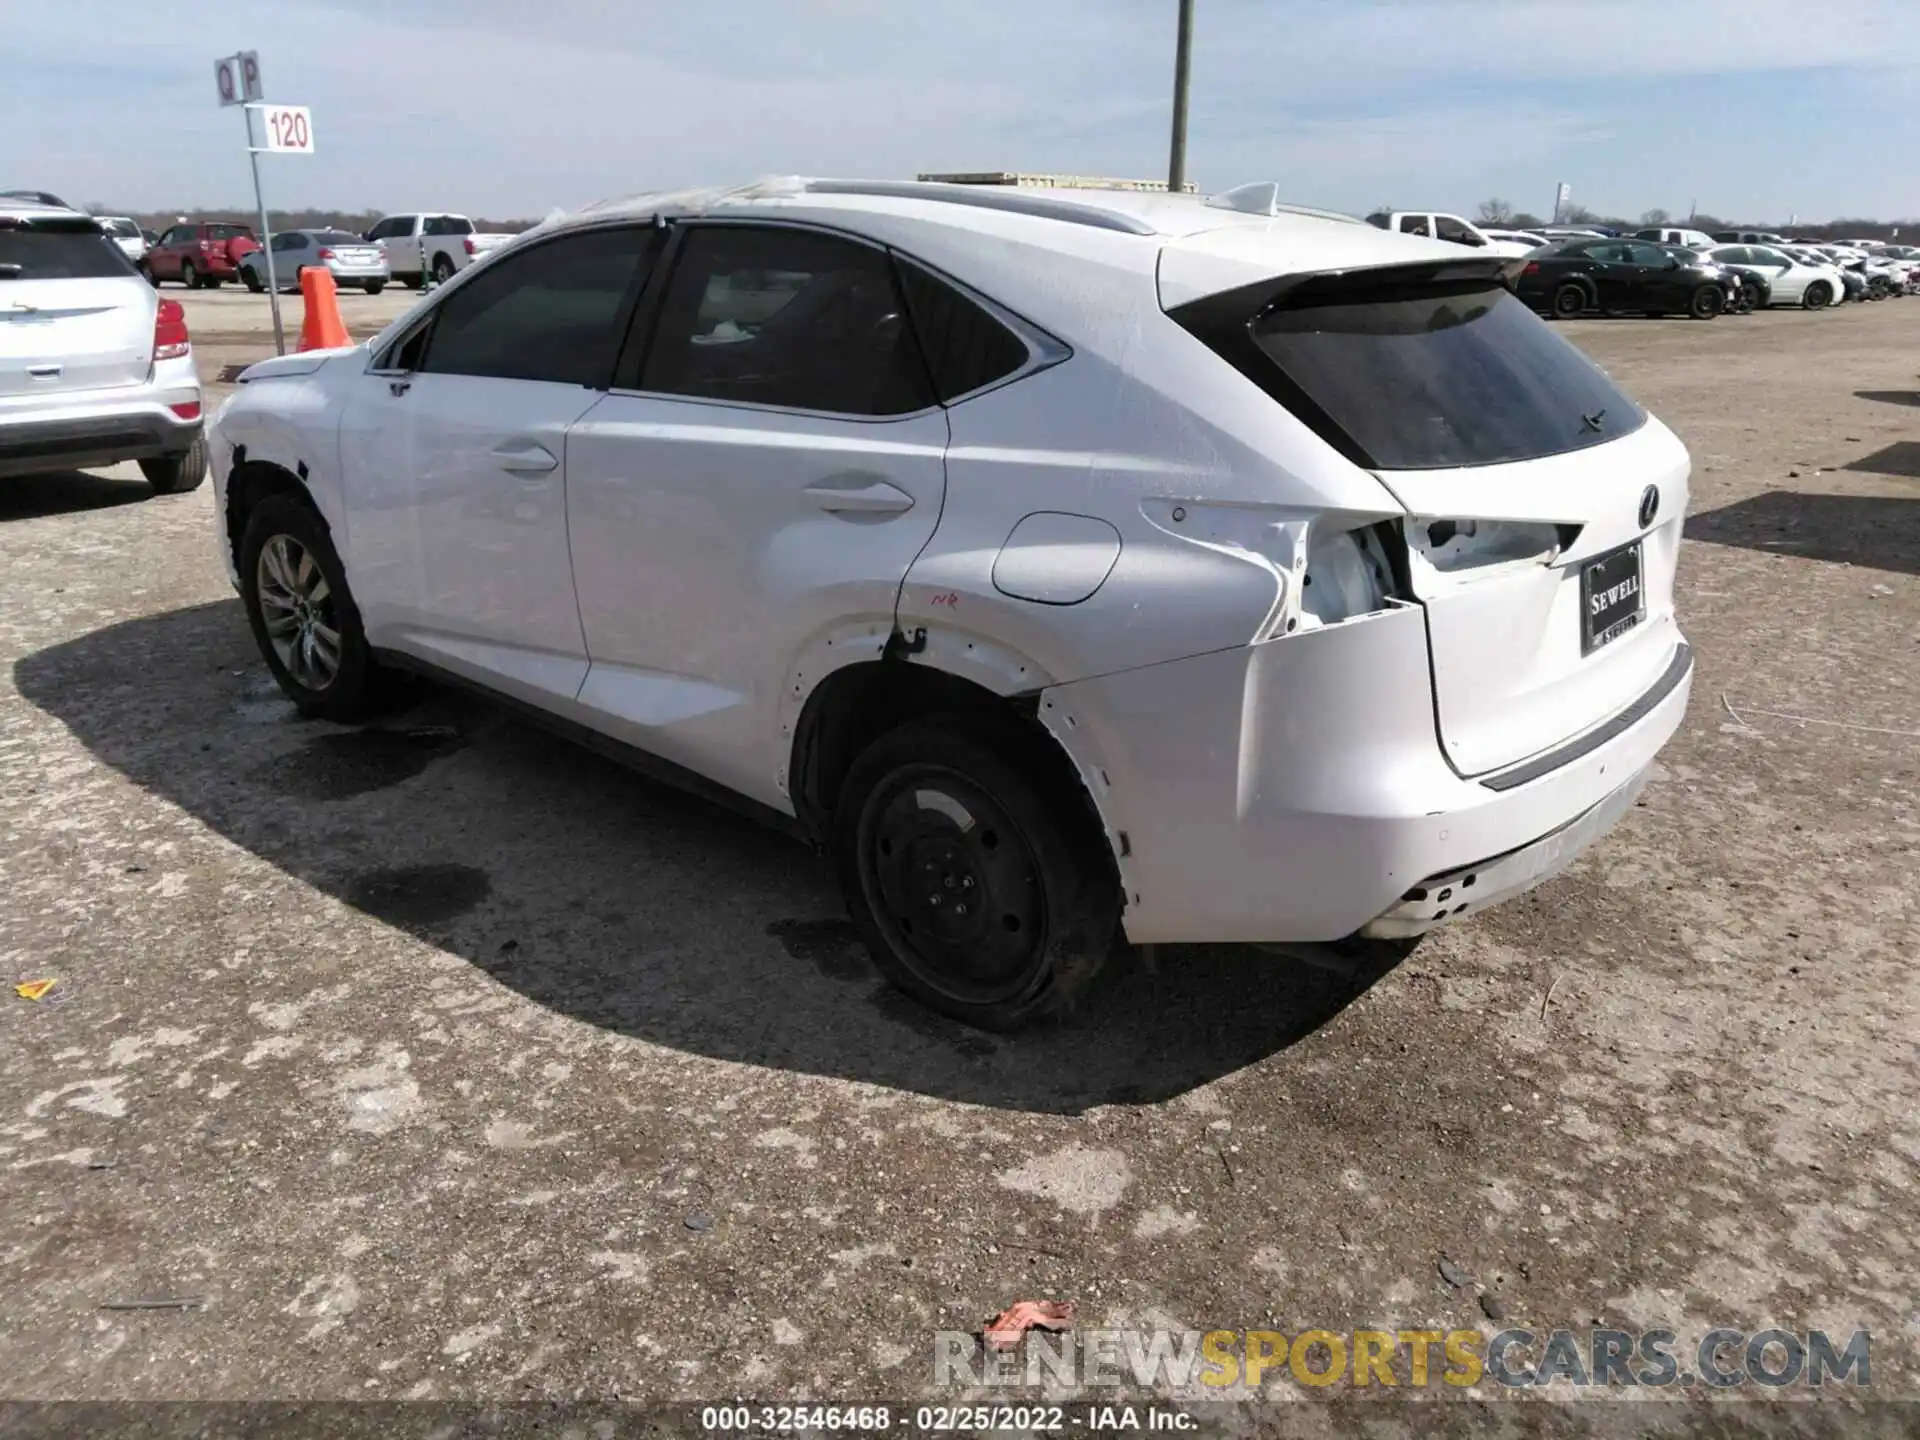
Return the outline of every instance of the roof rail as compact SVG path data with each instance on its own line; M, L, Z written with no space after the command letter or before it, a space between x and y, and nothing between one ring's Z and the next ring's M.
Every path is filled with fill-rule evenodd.
M1064 199L1014 187L933 182L828 180L812 180L804 186L809 193L871 196L939 201L1020 214L1143 236L1159 233L1155 227L1134 216L1102 208L1095 203Z
M1254 215L1275 216L1282 214L1294 214L1358 224L1363 222L1350 214L1286 203L1281 200L1278 182L1265 181L1248 183L1208 197L1204 202L1208 206Z

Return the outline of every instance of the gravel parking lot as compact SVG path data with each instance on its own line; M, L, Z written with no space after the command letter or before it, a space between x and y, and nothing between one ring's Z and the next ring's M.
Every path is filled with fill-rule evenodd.
M1401 964L1339 974L1262 953L1199 948L1132 957L1071 1024L1007 1040L953 1028L883 990L851 936L823 861L746 821L648 783L472 700L442 695L366 732L300 722L272 687L216 558L211 490L150 500L133 469L0 484L0 1394L21 1398L916 1398L933 1395L932 1339L1028 1297L1074 1300L1084 1324L1305 1328L1871 1329L1874 1397L1920 1397L1920 980L1920 695L1920 387L1913 301L1716 321L1582 321L1565 329L1688 441L1697 464L1680 596L1699 665L1689 720L1629 819L1571 872L1523 900L1438 932ZM264 296L186 296L204 375L272 351ZM369 334L415 298L343 296L349 327ZM203 1296L200 1309L108 1311L103 1303ZM12 984L57 977L38 1002Z

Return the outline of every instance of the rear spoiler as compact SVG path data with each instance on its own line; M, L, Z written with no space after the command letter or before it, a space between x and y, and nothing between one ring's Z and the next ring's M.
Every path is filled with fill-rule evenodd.
M1402 290L1421 290L1444 286L1510 282L1528 263L1525 257L1470 257L1466 258L1364 266L1276 276L1196 299L1169 309L1169 315L1188 330L1214 330L1223 325L1250 325L1256 318L1280 306L1354 300Z

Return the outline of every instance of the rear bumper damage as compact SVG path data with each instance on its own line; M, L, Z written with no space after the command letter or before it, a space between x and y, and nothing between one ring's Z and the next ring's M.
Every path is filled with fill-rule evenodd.
M1127 896L1124 928L1133 942L1327 942L1362 934L1408 935L1533 887L1568 865L1630 806L1661 747L1680 724L1690 693L1691 661L1678 646L1658 697L1593 726L1598 744L1564 744L1565 762L1512 784L1502 775L1465 779L1449 765L1438 744L1423 613L1407 605L1272 641L1056 687L1042 695L1041 718L1079 766L1111 835Z

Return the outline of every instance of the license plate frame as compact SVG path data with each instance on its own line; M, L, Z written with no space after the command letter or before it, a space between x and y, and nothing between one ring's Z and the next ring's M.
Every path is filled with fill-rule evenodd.
M1645 617L1644 568L1643 541L1636 540L1583 563L1580 570L1580 618L1581 652L1584 657L1606 646L1637 627ZM1632 590L1598 606L1596 600L1614 587L1623 585L1631 578Z

